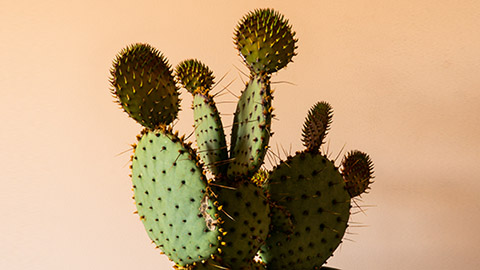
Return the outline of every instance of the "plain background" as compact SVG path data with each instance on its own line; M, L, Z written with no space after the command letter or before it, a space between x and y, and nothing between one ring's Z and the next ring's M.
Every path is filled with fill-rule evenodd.
M352 216L352 223L345 240L327 264L344 269L480 269L479 235L480 209L480 141L480 2L444 0L274 1L115 1L81 0L9 1L1 0L0 5L0 100L1 104L0 161L0 269L170 269L171 263L151 244L135 212L128 169L132 144L141 127L119 109L110 93L109 72L113 58L126 45L137 42L148 43L162 51L173 65L186 58L198 58L211 67L218 78L225 77L216 90L226 87L236 96L241 92L245 68L232 44L233 30L240 18L250 10L266 7L275 8L289 19L298 37L298 55L290 65L273 76L275 95L274 103L276 119L273 124L272 150L281 156L302 149L300 134L306 112L315 101L325 100L331 103L335 112L327 150L332 159L354 148L369 152L375 164L375 182L370 193L357 202L363 211ZM182 112L175 128L186 135L192 133L191 97L182 90ZM226 126L231 123L236 97L225 91L217 100Z

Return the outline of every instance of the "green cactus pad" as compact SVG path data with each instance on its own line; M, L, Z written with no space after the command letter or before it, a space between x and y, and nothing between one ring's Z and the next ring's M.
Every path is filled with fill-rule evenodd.
M304 144L308 151L313 152L318 152L320 147L323 143L325 137L330 127L332 121L333 111L331 106L326 102L318 102L310 109L306 118L305 122L303 126L302 135L302 140Z
M223 221L222 228L226 233L222 240L224 245L221 248L220 257L222 264L233 269L238 269L249 266L253 260L260 247L265 241L269 232L270 220L270 210L264 189L248 181L236 183L235 187L216 186L213 184L212 189L217 197L218 203L222 206L220 216Z
M321 267L340 243L346 229L350 213L350 197L346 189L342 177L332 162L320 154L307 152L302 152L290 157L275 168L271 174L269 185L269 190L273 203L286 208L291 215L294 228L293 232L273 231L267 241L266 245L262 248L261 257L267 264L267 268L278 269L316 269Z
M268 146L270 135L271 121L273 108L271 104L272 102L272 97L270 89L270 83L268 77L254 77L250 80L242 94L237 106L234 116L234 120L231 137L230 162L227 174L230 178L247 178L253 176L263 163Z
M204 64L197 60L185 60L176 67L177 78L186 89L193 94L194 125L197 144L201 159L213 174L217 176L225 174L227 166L228 153L222 121L213 98L209 92L212 86L214 77L212 71Z
M293 32L287 20L279 13L271 9L259 9L246 15L239 24L235 32L235 44L245 62L252 72L256 74L264 73L270 74L275 72L286 66L292 59L295 54L296 45L295 32Z
M152 130L159 125L166 124L170 124L177 116L179 109L179 105L178 90L175 84L171 69L166 59L159 51L147 44L135 44L125 48L119 53L114 61L111 76L112 93L117 97L118 102L129 115L140 124Z
M150 238L168 257L176 263L183 266L207 259L217 251L221 237L218 215L201 165L195 153L191 147L169 129L162 128L152 132L147 132L140 138L133 157L132 168L132 179L134 187L134 196L138 213Z
M370 158L367 154L357 150L355 150L348 153L345 157L342 162L342 174L346 183L347 190L352 198L360 195L365 192L369 189L369 185L373 182L371 180L373 177L373 163Z
M270 229L273 233L278 232L289 235L289 234L293 233L294 229L293 221L292 220L292 216L288 210L283 206L275 205L272 201L271 203L271 229Z
M214 82L214 78L213 73L206 65L199 61L195 59L192 59L181 62L176 68L176 76L178 80L187 90L193 94L195 91L201 89L206 90L210 90Z
M196 139L200 156L205 165L213 174L217 176L225 174L227 166L228 153L223 126L221 120L218 110L213 99L209 94L205 95L198 93L194 95L193 105L194 113L194 124Z

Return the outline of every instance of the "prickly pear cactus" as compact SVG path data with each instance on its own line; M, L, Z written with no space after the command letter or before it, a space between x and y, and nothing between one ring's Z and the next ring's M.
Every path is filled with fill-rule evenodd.
M344 158L339 168L320 149L332 122L333 110L328 102L317 102L309 111L302 129L302 139L305 149L282 161L270 171L262 167L269 145L273 107L273 90L271 86L271 77L291 62L296 53L295 33L283 15L271 9L259 9L245 15L236 28L234 42L242 59L250 71L250 77L238 101L231 130L230 144L227 143L223 124L211 91L214 87L214 75L210 68L198 60L190 59L181 62L172 70L165 56L150 45L139 43L128 46L115 57L111 74L112 93L125 112L143 126L132 156L131 175L137 212L150 240L175 263L174 269L228 269L251 270L263 269L332 269L323 266L341 242L348 226L352 198L367 192L373 179L373 163L368 155L358 150L351 151ZM194 132L197 148L173 130L172 123L178 116L180 85L193 95Z

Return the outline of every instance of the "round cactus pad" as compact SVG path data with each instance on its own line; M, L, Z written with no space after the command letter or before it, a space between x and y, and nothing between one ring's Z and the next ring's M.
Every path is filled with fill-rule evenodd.
M166 125L171 123L177 116L179 109L179 94L172 73L171 68L166 59L159 51L147 44L134 44L126 48L119 53L114 61L113 67L111 71L112 78L111 83L113 87L112 92L117 98L119 103L122 107L132 118L145 127L152 129L162 124Z
M221 238L219 231L217 210L211 198L203 170L194 151L177 136L164 128L143 135L139 141L133 157L132 174L136 206L141 219L150 238L169 258L179 265L183 266L207 259L216 252Z
M246 15L237 27L235 34L235 43L240 54L251 71L256 74L264 73L271 74L283 68L290 62L295 54L296 42L295 35L287 21L282 15L275 11L270 9L259 9Z
M176 78L187 90L193 94L196 90L200 88L204 91L209 91L214 83L214 79L213 72L204 64L198 60L194 59L190 59L182 62L176 67Z

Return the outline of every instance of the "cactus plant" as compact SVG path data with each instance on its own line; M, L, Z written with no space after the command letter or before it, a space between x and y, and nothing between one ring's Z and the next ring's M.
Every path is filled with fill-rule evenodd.
M296 53L295 33L283 15L271 9L259 9L247 14L236 27L234 41L240 55L250 71L250 77L238 101L234 116L230 141L228 146L222 121L211 93L214 81L213 72L201 61L194 59L183 60L173 71L162 53L150 45L140 43L127 46L115 58L111 72L112 92L123 109L144 128L138 137L132 158L132 181L137 212L150 238L156 246L174 262L177 269L327 269L324 264L341 242L348 225L352 198L366 192L373 179L373 164L368 155L357 150L348 153L342 162L341 170L319 150L332 123L333 109L327 102L318 102L311 108L304 123L302 140L306 148L281 162L270 171L261 168L268 150L273 106L273 98L270 80L273 75L291 62ZM194 129L198 151L173 129L172 122L178 117L180 85L193 95Z

